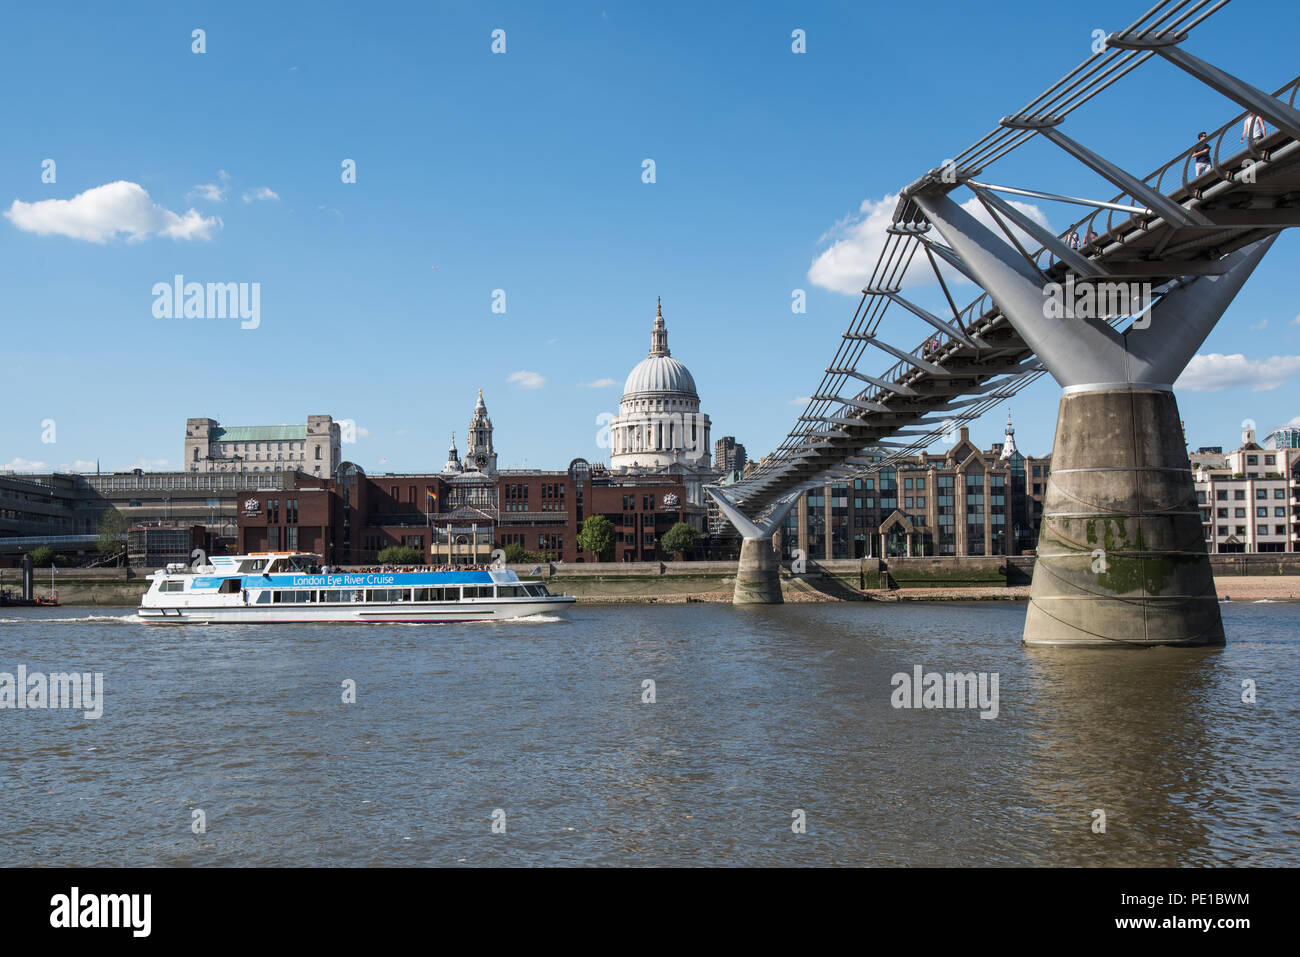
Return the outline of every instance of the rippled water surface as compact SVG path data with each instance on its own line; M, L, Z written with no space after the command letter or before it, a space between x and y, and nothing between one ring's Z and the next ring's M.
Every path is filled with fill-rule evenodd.
M87 721L79 711L0 710L0 863L7 865L429 865L576 864L1175 865L1300 863L1300 604L1224 604L1229 645L1220 651L1029 651L1019 644L1024 605L994 603L733 606L721 605L577 606L571 620L436 626L144 626L121 610L99 618L77 609L5 609L0 624L0 671L103 671L104 715ZM1000 714L985 721L973 710L904 710L891 707L892 674L926 670L998 673ZM1258 682L1257 703L1242 703L1242 680ZM791 833L793 809L806 812L807 834ZM190 831L195 808L207 814L207 834ZM356 681L357 703L341 702L344 679ZM491 832L495 809L505 811L506 834ZM642 703L644 679L655 681L656 703ZM1106 813L1106 834L1091 831L1095 809Z

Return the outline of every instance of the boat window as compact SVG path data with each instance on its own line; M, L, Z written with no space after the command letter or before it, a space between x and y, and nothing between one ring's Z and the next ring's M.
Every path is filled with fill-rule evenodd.
M519 586L497 586L497 598L513 598L524 597L523 589Z
M417 588L415 591L415 601L420 602L438 602L447 600L444 595L444 591L454 591L454 589L432 588ZM454 595L451 600L455 600Z
M493 597L491 587L485 587L467 586L462 589L462 598L466 599L477 598L489 598Z
M321 602L330 603L336 603L344 601L343 592L339 590L329 590L320 592L320 598Z
M159 590L162 592L184 592L184 581L164 581Z
M256 604L261 605L267 605L271 604L271 594L269 591L265 591L258 595Z
M240 580L232 578L223 581L218 591L222 594L231 594L238 593L240 589Z
M366 593L366 600L371 602L390 603L400 602L407 600L408 593L406 589L369 589Z
M263 558L259 558L245 561L241 563L240 571L245 574L259 572L266 568L268 559Z

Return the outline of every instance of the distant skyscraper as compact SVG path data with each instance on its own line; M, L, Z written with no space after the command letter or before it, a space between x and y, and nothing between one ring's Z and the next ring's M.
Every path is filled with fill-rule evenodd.
M724 436L715 442L714 461L714 470L722 472L742 471L748 461L745 446L737 442L733 436Z

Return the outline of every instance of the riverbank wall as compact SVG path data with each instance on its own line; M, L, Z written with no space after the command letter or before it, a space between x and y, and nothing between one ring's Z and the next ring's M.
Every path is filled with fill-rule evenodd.
M1034 565L1033 556L1010 557L856 559L810 561L795 575L788 566L781 569L782 592L786 601L992 599L1025 600ZM730 600L737 566L734 561L545 564L509 566L522 577L545 581L552 592L599 602L669 602ZM1211 562L1220 594L1250 594L1287 599L1300 591L1300 553L1211 555ZM149 584L145 577L153 569L61 569L53 581L62 605L136 607ZM0 587L19 593L22 581L16 571L0 573ZM36 573L36 594L49 594L49 574Z

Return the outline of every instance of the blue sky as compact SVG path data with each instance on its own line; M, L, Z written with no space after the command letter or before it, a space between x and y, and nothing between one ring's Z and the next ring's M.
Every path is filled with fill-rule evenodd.
M3 391L0 468L178 468L185 417L210 416L228 425L299 423L318 412L356 421L360 437L344 453L371 472L438 469L453 429L460 445L480 386L493 419L500 467L563 468L575 455L602 461L597 416L616 410L623 379L647 349L656 296L662 296L672 353L692 369L715 436L734 434L756 457L781 441L832 356L858 298L817 284L809 269L832 245L860 233L873 205L966 146L1088 56L1092 29L1120 29L1146 9L1142 2L1018 3L983 4L755 3L250 4L10 7L0 45L6 88L0 170ZM1284 234L1200 352L1243 358L1205 363L1198 390L1178 390L1191 445L1236 444L1243 418L1267 429L1300 415L1294 396L1300 361L1300 306L1294 283L1300 238ZM1158 60L1070 118L1067 132L1142 175L1239 109ZM1187 48L1269 90L1293 78L1299 10L1291 3L1237 1L1194 33ZM152 288L179 273L188 281L259 283L260 325L245 330L237 319L156 318ZM1046 145L1020 151L997 168L999 181L1108 198L1116 191ZM1045 378L1010 402L1022 450L1049 452L1059 388ZM1004 407L971 428L983 445L1001 438ZM37 206L116 184L71 208ZM900 319L897 340L911 347L924 333ZM807 314L791 313L791 291L807 290ZM807 53L791 53L793 29L806 30ZM1042 209L1055 227L1070 221L1060 206ZM492 30L505 30L506 53L491 53ZM205 30L206 53L192 53L192 30ZM343 160L356 161L356 183L341 182ZM644 159L654 159L656 182L641 182ZM55 183L42 182L43 160L55 160ZM505 314L491 311L496 289L505 290Z

